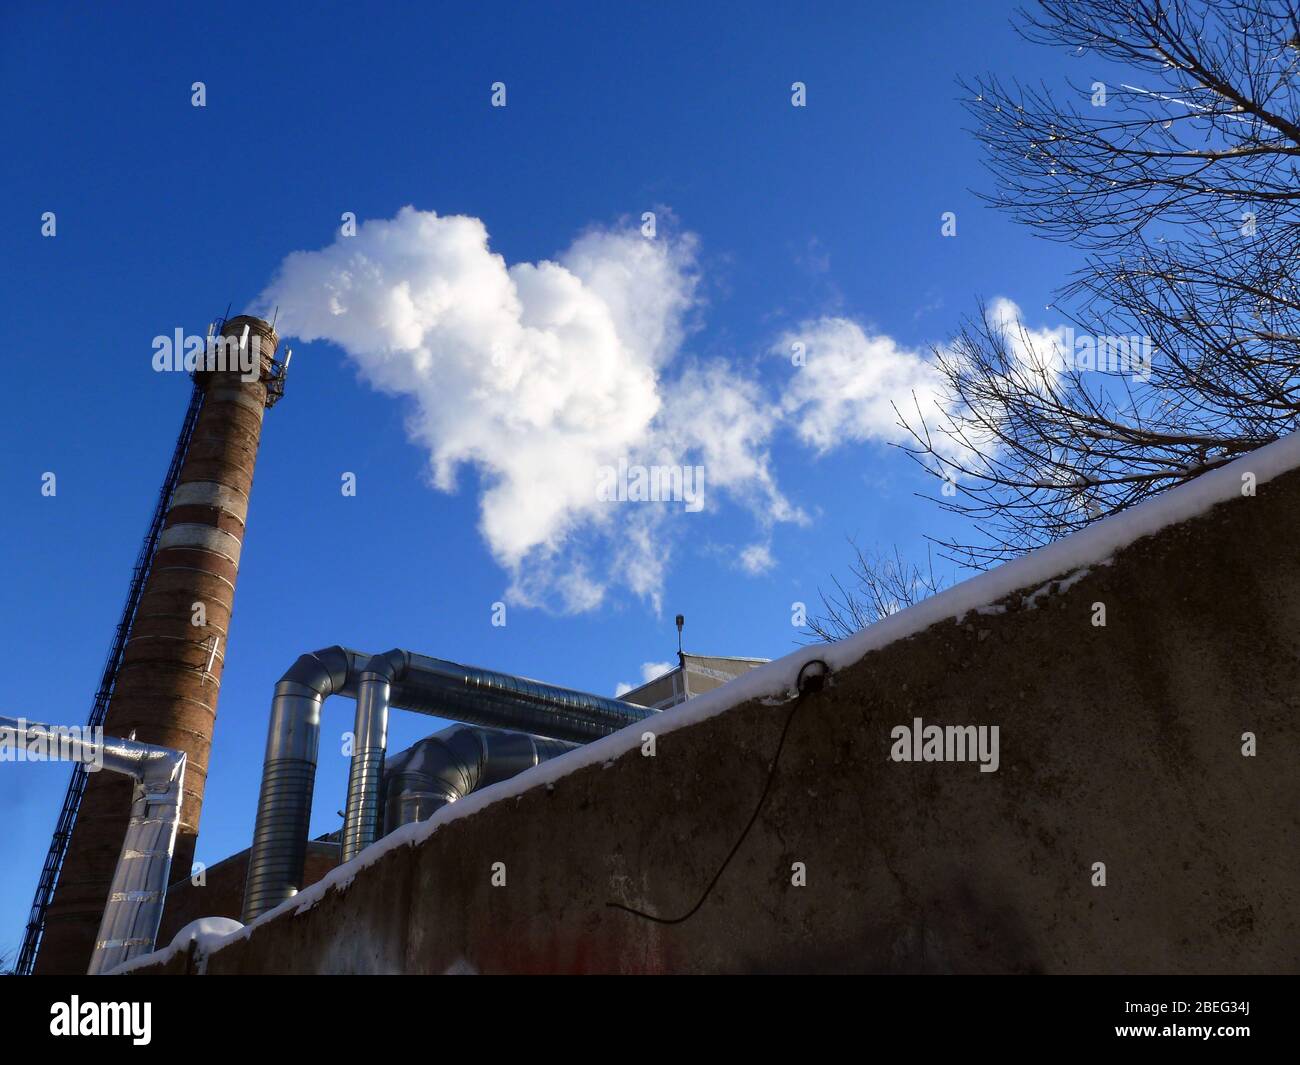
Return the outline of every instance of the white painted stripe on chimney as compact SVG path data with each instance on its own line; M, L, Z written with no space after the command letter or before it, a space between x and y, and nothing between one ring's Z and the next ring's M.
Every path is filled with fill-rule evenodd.
M235 536L209 525L182 523L170 527L164 530L159 539L159 549L186 547L201 548L222 556L237 564L239 560L241 549L241 541Z
M204 505L217 508L235 517L241 522L245 521L248 508L248 500L240 491L216 482L194 481L178 485L173 495L172 506L193 505Z

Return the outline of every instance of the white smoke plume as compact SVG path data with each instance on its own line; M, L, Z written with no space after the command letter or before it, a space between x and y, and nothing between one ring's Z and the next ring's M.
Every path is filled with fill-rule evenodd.
M775 487L765 446L775 420L763 412L757 393L721 364L692 368L689 387L665 376L679 350L696 291L695 242L690 236L646 238L635 230L589 230L554 261L509 264L491 249L483 221L406 207L390 220L369 221L319 251L291 253L258 304L278 307L280 333L307 341L327 340L341 346L375 388L416 401L410 432L428 451L433 485L452 492L460 465L471 464L481 473L480 528L495 558L511 575L513 601L567 612L598 606L613 580L656 602L671 542L663 527L672 516L661 506L612 506L597 497L598 468L620 462L703 464L708 492L727 490L781 521L797 514Z

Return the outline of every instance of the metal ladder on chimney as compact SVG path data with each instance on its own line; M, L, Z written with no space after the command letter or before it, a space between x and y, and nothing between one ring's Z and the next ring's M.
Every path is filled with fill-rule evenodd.
M102 673L87 724L93 727L102 726L113 693L129 633L151 568L164 521L190 444L203 398L203 390L195 383L173 455L161 488L149 528L136 559L127 596ZM86 769L78 762L73 770L39 880L15 969L17 975L31 975L44 929L46 914L55 890L86 785ZM224 317L217 324L217 332L225 321Z

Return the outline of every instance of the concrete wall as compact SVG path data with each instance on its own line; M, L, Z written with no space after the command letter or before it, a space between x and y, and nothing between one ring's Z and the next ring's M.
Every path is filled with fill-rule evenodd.
M767 803L751 834L697 914L681 924L659 924L606 906L611 900L672 917L693 907L755 809L790 707L750 703L661 737L653 759L637 750L446 824L418 846L397 848L304 913L281 915L211 955L208 973L478 972L1295 972L1300 951L1300 798L1296 712L1300 699L1300 474L1290 473L1204 516L1138 542L1070 587L1027 608L1020 594L1003 601L1006 613L969 615L874 652L798 704ZM891 730L920 716L927 724L1000 726L1000 769L987 774L970 764L891 762ZM1258 737L1256 757L1241 754L1246 731ZM506 886L491 886L495 862L505 862ZM806 887L791 884L796 861L806 866ZM1106 886L1092 885L1095 862L1105 862ZM1106 627L1091 623L1098 601L1106 605Z

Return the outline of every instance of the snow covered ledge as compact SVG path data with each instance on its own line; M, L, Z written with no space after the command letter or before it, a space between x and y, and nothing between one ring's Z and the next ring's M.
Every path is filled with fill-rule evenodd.
M950 588L837 643L807 646L746 674L701 697L664 712L653 721L656 737L700 723L754 699L773 706L791 700L801 667L819 658L837 672L858 662L864 656L948 620L960 620L973 612L996 613L999 601L1022 592L1022 606L1032 607L1045 595L1065 590L1092 567L1107 565L1115 554L1141 539L1206 513L1214 506L1252 494L1254 488L1300 466L1300 433L1280 440L1124 512L1101 521L1062 540ZM420 844L454 821L465 819L493 805L554 783L593 764L611 766L617 758L641 746L644 727L632 726L444 808L427 822L410 825L384 838L295 897L221 940L208 936L203 944L207 955L252 934L261 927L288 914L302 914L316 906L329 892L346 889L360 872L396 849ZM175 959L173 950L135 959L130 969L142 969Z

